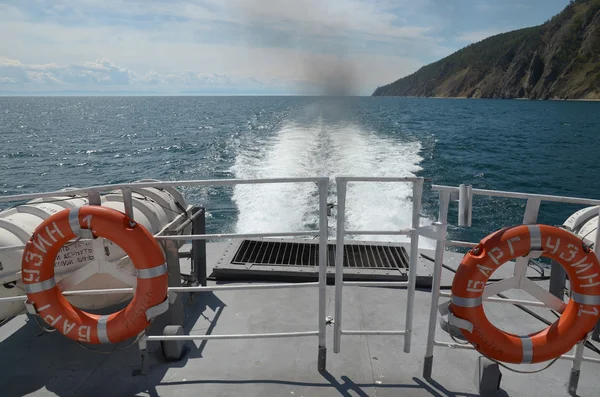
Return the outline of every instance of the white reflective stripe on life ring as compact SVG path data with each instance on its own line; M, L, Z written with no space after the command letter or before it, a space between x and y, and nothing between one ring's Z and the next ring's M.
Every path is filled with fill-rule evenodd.
M538 225L527 225L528 229L529 229L530 239L530 250L543 250L542 246L541 231Z
M451 300L452 304L457 306L470 308L480 306L482 303L482 298L481 296L473 298L464 298L453 295L452 294Z
M528 336L520 336L521 340L523 353L523 357L521 363L525 364L529 364L532 362L533 358L533 343L532 339Z
M600 295L587 295L578 293L574 291L572 291L571 295L571 299L576 302L581 304L592 305L600 305Z
M56 282L54 277L51 277L53 278L41 282L30 284L24 284L25 290L27 294L32 294L41 292L49 290L55 287L56 286Z
M108 315L103 315L98 318L97 326L97 330L98 338L100 342L105 344L110 343L112 343L108 337L107 328Z
M135 274L137 278L144 279L149 279L161 276L167 273L167 265L168 264L164 263L160 265L152 268L144 269L135 269Z

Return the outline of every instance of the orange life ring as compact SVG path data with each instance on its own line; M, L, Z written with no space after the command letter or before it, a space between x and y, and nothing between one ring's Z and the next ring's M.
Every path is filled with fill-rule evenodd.
M593 329L598 321L600 306L600 264L593 251L586 246L577 236L563 229L545 225L522 225L495 232L481 241L479 245L465 255L455 275L451 289L452 296L449 310L455 317L472 323L472 331L461 329L463 336L481 353L493 359L509 363L538 363L553 359L567 352ZM537 333L521 336L505 332L495 327L486 317L482 303L483 290L491 274L504 263L519 257L528 255L532 251L543 251L542 255L551 258L560 264L568 274L572 292L571 297L560 318L550 326Z
M126 215L116 210L100 206L84 206L68 209L54 214L39 225L26 245L22 259L22 278L29 302L33 304L38 314L45 322L73 340L95 344L120 342L137 335L150 324L148 313L149 309L167 306L168 281L167 268L163 252L155 239L143 226L134 222ZM108 315L97 315L88 313L72 306L63 296L54 279L54 265L57 254L64 244L80 235L82 229L90 229L95 236L107 238L120 246L130 258L136 270L137 282L134 296L128 306L118 312Z

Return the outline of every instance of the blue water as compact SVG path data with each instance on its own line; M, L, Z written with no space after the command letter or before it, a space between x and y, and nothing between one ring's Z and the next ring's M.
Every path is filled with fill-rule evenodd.
M431 222L437 215L437 195L429 189L432 184L457 185L464 182L479 188L600 198L600 103L392 98L226 97L39 97L35 98L0 98L0 165L2 172L0 191L4 195L107 183L127 182L147 178L170 180L181 179L359 175L366 176L422 176L429 179L425 187L423 223ZM207 206L209 232L280 231L317 227L316 188L312 184L183 189L189 201ZM371 229L407 227L410 222L410 190L407 185L352 184L348 193L348 228ZM517 200L477 198L475 202L472 229L452 228L453 238L476 240L501 227L520 222L525 203ZM559 224L579 206L543 205L540 223ZM451 205L450 221L456 223L456 204ZM335 189L332 182L330 201L335 201ZM330 219L333 234L336 221Z

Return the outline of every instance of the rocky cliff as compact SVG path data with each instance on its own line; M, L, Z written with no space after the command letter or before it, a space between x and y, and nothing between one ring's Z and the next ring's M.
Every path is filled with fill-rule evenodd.
M374 96L468 97L485 98L575 99L600 99L600 0L578 0L572 2L560 13L542 25L496 35L466 47L439 61L423 67L414 73L375 90Z

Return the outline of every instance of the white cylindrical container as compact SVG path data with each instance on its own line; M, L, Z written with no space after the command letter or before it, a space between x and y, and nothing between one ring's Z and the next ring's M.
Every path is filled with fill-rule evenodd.
M63 196L31 200L25 204L0 212L0 298L25 294L21 284L21 260L23 249L2 250L3 247L22 246L27 242L38 225L52 215L67 208L79 207L88 204L87 198L68 196L68 190L64 190L67 195ZM135 221L141 224L154 234L158 233L178 216L188 206L182 195L174 189L139 188L133 189L132 200ZM92 248L92 240L80 239L65 245L58 254L55 263L55 271L57 282L96 259L109 262L133 275L133 265L123 250L111 241L102 238L104 252L95 252ZM66 297L70 302L81 309L90 310L103 308L124 302L130 298L131 294L106 294L106 295L74 296ZM107 274L98 273L74 286L72 290L115 288L129 287L125 283ZM123 196L120 190L101 195L101 205L124 212ZM0 303L0 320L26 312L22 301L21 302ZM188 225L184 233L190 233L192 225Z
M598 231L598 218L600 210L598 206L584 208L574 213L562 224L571 231L579 236L589 245L593 247L594 251L600 250L600 247L593 246L595 244Z

